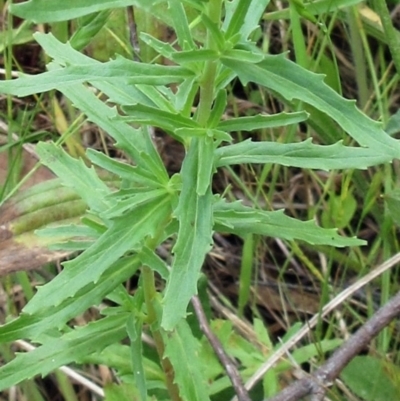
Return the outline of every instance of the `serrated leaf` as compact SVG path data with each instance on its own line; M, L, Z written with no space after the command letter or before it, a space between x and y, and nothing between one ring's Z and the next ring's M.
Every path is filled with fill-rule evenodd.
M125 7L132 5L146 5L149 7L152 5L160 2L160 0L148 0L144 1L132 0L86 0L83 2L79 0L71 0L67 2L61 2L57 0L30 0L23 3L15 4L10 4L10 11L21 18L26 19L30 19L37 23L63 21L76 18L85 15L112 8Z
M190 77L194 74L183 67L173 66L164 66L156 64L148 64L131 61L120 56L113 60L103 63L91 63L79 65L71 65L32 76L24 75L15 80L3 81L0 84L0 91L6 94L12 94L18 96L25 96L36 93L40 93L55 89L60 89L66 86L87 81L93 82L100 81L118 81L122 78L126 78L129 84L165 85L169 84L182 82L185 79Z
M217 129L229 132L234 131L251 131L259 129L278 127L294 124L304 121L308 118L308 113L304 112L284 113L285 112L272 115L260 114L255 116L234 118L228 120L222 121L217 125Z
M394 158L398 157L400 150L400 143L386 134L383 130L380 123L372 120L355 107L355 102L343 98L323 82L323 76L311 72L285 58L285 55L266 55L264 61L257 64L246 63L239 60L230 60L222 58L222 62L237 74L243 83L252 82L262 85L278 93L288 100L297 99L310 104L331 117L352 137L362 146L378 149Z
M104 298L108 294L117 286L126 280L134 274L140 266L140 260L136 255L118 260L101 277L96 284L91 283L84 287L72 298L68 298L55 307L51 305L43 305L42 309L38 310L33 314L29 314L30 304L25 307L21 315L16 319L0 327L0 343L5 343L17 340L23 338L27 338L33 341L38 341L43 333L49 332L55 329L60 329L71 319L82 313L90 307L94 305L98 305Z
M317 226L314 221L300 221L285 215L283 210L273 212L256 210L245 206L239 202L228 203L221 200L214 204L214 211L215 231L233 233L242 236L249 234L256 234L280 238L288 240L300 240L305 241L311 244L321 244L339 247L366 245L365 241L354 238L348 238L338 235L336 229L325 229Z
M235 164L250 163L269 163L280 164L286 166L326 170L352 168L364 169L371 166L391 161L392 156L383 150L374 148L346 147L341 142L331 145L324 146L313 144L311 138L303 142L286 144L274 142L253 142L249 140L239 143L219 148L215 152L217 167Z
M170 200L168 196L161 200L158 198L148 203L143 205L112 222L109 229L87 250L72 261L66 262L64 270L48 284L39 288L37 292L25 309L27 313L33 314L51 305L58 305L66 299L73 296L84 287L92 282L96 283L104 272L112 268L112 264L126 252L147 236L151 236L159 227L160 222L165 220L166 216L170 213Z
M155 180L153 175L139 166L133 166L126 163L120 162L116 160L109 157L103 153L90 148L87 151L87 155L90 161L106 170L107 170L123 179L134 183L139 184L145 187L160 187L160 185L167 184Z
M162 327L167 330L171 330L184 314L191 297L197 292L197 282L203 262L212 242L212 205L213 199L210 186L204 195L200 196L196 192L198 180L197 174L199 166L198 153L199 139L193 138L182 168L182 191L175 214L179 221L179 228L177 240L173 250L175 255L166 289L164 300L164 307L162 321Z
M114 194L109 198L115 199L114 206L100 214L100 217L104 219L111 219L116 218L134 210L139 209L141 205L144 205L158 198L160 201L168 195L167 190L163 188L159 189L153 189L142 192L135 191L135 193L123 199L123 197L119 195L121 191Z
M189 128L198 128L199 126L193 119L187 118L179 114L166 111L138 104L131 106L122 106L122 110L129 116L125 117L119 117L119 119L138 122L159 127L167 131L174 132L178 128L186 127Z
M17 354L16 358L0 368L0 391L17 384L23 380L28 379L40 374L44 376L61 366L65 364L80 360L84 355L88 355L95 351L99 351L111 344L119 341L126 337L126 327L127 314L117 314L119 315L109 316L87 325L73 330L61 336L53 339L49 336L43 345L30 352Z
M76 192L93 211L100 212L111 206L105 197L112 192L103 181L98 176L93 168L88 168L82 160L75 159L70 156L64 151L53 143L45 143L41 142L36 146L36 150L41 159L41 162L53 171L62 181L67 186L73 188Z
M181 319L174 330L170 333L164 333L164 341L166 345L164 356L169 358L173 366L175 382L178 384L181 398L185 400L210 401L207 390L207 384L202 373L202 365L198 355L200 351L200 345L194 336L187 322Z

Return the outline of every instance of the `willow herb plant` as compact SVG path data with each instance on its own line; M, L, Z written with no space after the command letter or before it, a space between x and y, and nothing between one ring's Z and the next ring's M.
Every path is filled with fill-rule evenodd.
M89 207L80 224L50 228L40 233L62 239L58 245L83 251L78 257L63 264L64 270L49 283L40 287L18 317L0 328L0 342L9 342L24 338L41 345L32 352L19 354L11 362L0 368L0 390L39 374L45 375L64 364L87 361L94 354L112 349L118 354L123 339L130 339L132 367L121 377L123 381L133 382L142 401L157 387L168 391L159 399L186 400L207 400L211 394L200 365L196 363L198 342L186 320L189 301L195 295L203 262L213 243L213 232L231 233L241 236L255 234L340 247L364 244L361 240L339 236L336 230L319 228L314 221L301 221L288 217L282 210L270 211L255 209L238 202L230 202L219 194L213 194L211 185L214 173L222 167L246 163L272 163L308 169L363 169L376 164L390 162L400 155L400 143L386 134L381 127L358 110L353 101L346 100L325 84L322 76L309 72L287 58L287 54L273 55L262 52L254 41L268 0L184 0L86 0L82 2L60 2L56 0L30 0L10 7L12 14L38 23L80 18L94 24L111 7L134 6L162 19L173 28L178 41L174 46L144 33L140 35L141 40L169 62L165 65L137 62L121 57L102 63L88 57L74 48L74 42L62 43L51 34L36 33L34 37L51 60L46 73L0 82L0 93L24 96L56 89L64 95L95 124L105 130L134 164L123 163L89 148L85 154L92 164L118 177L110 187L99 176L96 169L70 156L56 143L39 143L36 148L42 162L57 175L65 186L73 188ZM228 86L236 78L245 86L250 82L264 87L286 103L287 112L224 119ZM240 131L253 131L301 123L310 125L324 138L324 122L338 131L327 136L341 138L341 129L360 145L347 147L341 141L320 146L309 139L302 142L286 143L245 141L235 144L231 134ZM186 152L180 172L170 177L152 140L150 127L157 127L184 145ZM153 337L165 377L150 380L144 368L146 359L142 352L141 334L144 327L148 328ZM115 305L103 310L103 318L72 330L66 323L107 297ZM156 248L171 238L174 243L170 267L156 254ZM140 271L140 286L132 297L121 284ZM155 285L155 273L165 280L165 290L158 292Z

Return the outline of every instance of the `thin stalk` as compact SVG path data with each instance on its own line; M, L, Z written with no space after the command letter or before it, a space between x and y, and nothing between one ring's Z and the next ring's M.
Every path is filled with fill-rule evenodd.
M208 120L214 99L214 89L217 70L217 62L212 60L211 60L206 62L206 63L203 75L200 80L200 98L197 116L197 121L201 126L205 126ZM215 0L208 3L208 17L214 22L220 24L221 16L222 0ZM215 49L215 44L209 31L207 33L206 49Z
M373 4L375 9L381 20L387 43L390 51L398 74L400 74L400 43L398 39L398 33L394 27L391 19L389 11L387 7L386 0L375 0Z
M159 323L159 315L156 304L158 295L155 284L155 278L153 270L147 266L143 266L141 271L143 283L143 289L147 313L147 322L149 325L156 347L160 360L161 365L166 377L166 385L172 401L182 401L182 400L179 394L179 388L174 382L174 369L169 359L164 357L165 346ZM164 223L160 225L158 231L154 237L147 241L146 245L151 249L155 249L164 230L169 221L169 216Z
M155 283L154 273L149 266L142 266L142 272L143 288L147 312L148 321L160 360L161 365L166 377L166 385L172 401L182 401L182 400L179 394L179 390L177 386L174 382L174 370L172 365L168 358L164 358L164 352L165 350L164 343L161 332L159 328L156 308L155 305L157 293Z

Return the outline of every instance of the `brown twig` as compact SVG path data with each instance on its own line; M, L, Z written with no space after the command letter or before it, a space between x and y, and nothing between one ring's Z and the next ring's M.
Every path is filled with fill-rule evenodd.
M244 386L239 373L234 363L225 352L221 343L212 331L209 325L200 300L197 296L193 296L191 300L193 306L202 331L207 338L229 378L235 391L239 401L251 401L248 393Z
M334 354L319 368L311 375L305 378L295 382L277 395L267 400L269 401L296 401L307 395L312 395L315 401L323 400L326 390L339 375L346 365L385 327L397 316L400 314L400 291L388 303L381 308L362 326L357 331L353 336L334 352Z
M128 6L127 8L127 12L129 31L130 42L133 50L133 57L134 61L140 61L140 56L139 58L140 50L137 31L137 26L135 20L134 10L133 6Z

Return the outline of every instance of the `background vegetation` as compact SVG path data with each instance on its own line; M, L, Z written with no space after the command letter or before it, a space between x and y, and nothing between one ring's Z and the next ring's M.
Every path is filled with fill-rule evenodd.
M19 4L0 2L2 10L0 48L4 81L0 83L1 102L2 158L0 257L1 288L0 385L3 399L54 400L145 400L260 400L275 396L292 381L316 372L339 346L398 291L399 141L397 50L398 2L364 2L356 0L281 1L86 1L84 5L32 0ZM332 400L398 400L399 389L399 328L395 322L387 326L343 371L325 395Z

